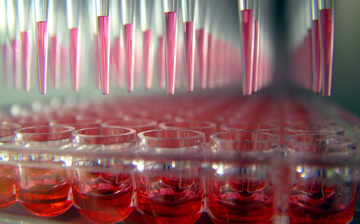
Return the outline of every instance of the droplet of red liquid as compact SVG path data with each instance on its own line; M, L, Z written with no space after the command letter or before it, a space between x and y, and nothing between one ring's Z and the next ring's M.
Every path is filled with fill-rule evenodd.
M169 95L173 95L175 90L175 79L176 57L176 35L177 31L176 22L176 12L166 12L165 15L165 34L166 32L165 38L166 42L165 47L165 57L167 81L167 87L168 93Z
M72 28L69 30L70 34L70 61L71 71L72 83L72 87L73 91L78 91L79 87L78 66L78 28Z
M134 83L134 49L133 24L125 24L124 27L124 38L125 52L126 64L127 84L127 89L128 93L133 91Z
M105 95L109 93L109 61L110 45L109 38L109 17L107 16L98 16L98 40L100 68L102 94Z
M193 58L194 46L194 41L193 37L195 28L192 21L189 21L184 23L184 34L185 50L186 64L187 84L187 88L188 92L192 92L193 91L194 83L194 63Z
M38 62L39 78L38 76L39 82L39 90L41 94L45 94L46 93L47 73L47 59L48 49L47 22L45 21L39 21L36 28L38 55Z

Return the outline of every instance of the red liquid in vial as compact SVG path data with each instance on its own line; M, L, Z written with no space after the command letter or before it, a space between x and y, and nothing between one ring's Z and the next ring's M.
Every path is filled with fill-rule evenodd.
M213 183L213 189L211 189L208 198L208 208L209 214L214 223L239 223L268 224L272 224L273 212L273 192L270 190L265 190L265 181L243 180L240 181L230 181L228 189L224 188L218 185L223 185L226 183L216 182Z
M29 91L30 89L30 71L28 71L29 67L29 47L28 32L26 31L20 33L21 39L21 51L22 57L23 75L23 87L25 91Z
M36 23L37 27L36 31L38 52L38 60L39 80L39 90L41 94L45 94L46 92L47 71L47 55L48 51L47 34L47 22L45 21L41 21Z
M194 83L194 71L193 50L195 46L193 46L194 42L193 41L194 28L192 20L184 23L184 32L185 52L186 65L187 83L187 88L188 92L192 92L193 91Z
M15 184L18 199L23 207L28 211L36 215L44 217L51 217L59 215L69 209L72 204L72 201L68 199L70 187L70 182L64 178L66 175L66 171L50 170L39 168L40 169L32 168L21 168L23 169L27 169L27 173L21 178L28 178L30 181L24 180L17 180ZM37 176L45 176L42 178L38 179ZM23 182L26 183L27 181L27 186L23 186Z
M52 80L52 84L54 89L58 88L58 84L59 84L57 79L56 68L57 44L57 37L55 36L54 36L50 37L51 48L50 51L50 68Z
M148 179L152 182L146 183L143 177L140 178L141 185L138 190L137 194L138 204L137 208L146 222L152 224L157 224L170 223L174 224L193 223L200 217L202 209L202 195L203 193L199 185L194 182L193 179L182 178L180 181L179 178L163 178L157 177ZM147 194L146 185L149 185L150 190Z
M207 79L205 67L206 65L205 46L204 44L205 40L205 36L204 29L198 29L197 32L196 37L197 35L197 52L199 61L200 75L200 88L202 89L206 89L207 83Z
M79 87L78 78L78 70L77 72L78 66L78 28L73 28L69 30L70 34L70 64L71 68L72 86L72 90L74 91L78 91Z
M168 95L173 95L175 90L175 79L176 57L176 35L177 31L176 24L176 12L166 12L165 15L165 29L166 34L165 39L166 40L165 47L165 58L166 66L167 84Z
M128 175L118 175L94 173L86 173L92 176L88 178L100 178L104 181L83 187L81 186L76 186L80 183L74 183L72 189L74 205L78 210L80 214L88 220L95 223L117 223L124 219L132 212L133 208L132 203L134 190ZM86 192L82 192L78 190L83 188L89 191Z
M14 167L9 165L0 165L0 209L2 209L8 207L13 204L16 200L15 189L15 185L14 177L15 173L14 171Z
M148 90L152 87L151 86L152 81L150 75L150 57L150 50L151 34L151 30L147 30L143 32L143 50L144 66L145 84L145 89Z
M315 55L314 54L315 60L315 64L316 68L314 76L315 76L315 92L320 92L321 90L321 63L320 56L321 58L320 48L320 44L319 25L319 21L317 20L313 20L313 44Z
M126 64L127 84L127 89L128 93L133 91L134 83L134 47L133 24L125 24L124 27L124 42L125 52Z
M109 32L109 17L107 16L98 16L98 42L99 58L100 66L101 84L102 94L105 95L109 93L109 55L110 51Z
M322 9L324 10L320 10L320 23L321 21L320 28L321 34L324 59L325 61L323 77L323 95L328 96L330 96L331 92L332 72L332 64L333 60L332 55L333 51L332 40L332 10L330 9Z
M253 10L242 10L241 13L241 29L242 41L243 57L244 75L244 93L247 95L251 95L252 89L252 67L253 69L252 60L252 49L253 21Z

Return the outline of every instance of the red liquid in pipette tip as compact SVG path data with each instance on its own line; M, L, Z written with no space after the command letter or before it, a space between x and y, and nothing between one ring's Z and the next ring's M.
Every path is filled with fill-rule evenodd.
M15 190L14 186L15 182L14 180L15 170L13 166L7 165L0 165L0 209L2 209L11 206L16 200Z
M54 89L57 89L59 84L58 81L56 72L56 68L57 50L57 38L56 36L52 36L51 38L50 36L50 42L51 46L50 51L49 57L50 55L50 68L52 80L52 85Z
M109 32L109 17L107 16L98 16L98 28L99 58L100 66L101 84L102 94L105 95L109 93L109 55L110 51Z
M176 28L177 30L176 23L176 12L166 12L165 15L165 34L166 32L165 41L166 39L165 48L165 57L167 81L167 87L168 93L169 95L173 95L175 90L175 80L176 58L176 44L177 46L176 39Z
M161 35L158 39L158 67L159 71L158 72L159 76L158 81L159 79L159 84L161 88L166 88L166 81L165 66L165 62L164 45L164 37L162 36Z
M12 49L13 53L12 63L13 67L13 85L16 90L20 89L20 80L18 76L17 65L18 60L17 58L18 52L18 48L16 39L12 39L11 41L10 39L10 45Z
M208 86L211 90L212 89L215 87L215 73L216 69L214 61L214 53L213 55L214 47L214 43L213 43L215 40L214 36L211 34L209 34L208 37L208 61L207 63L208 67L207 71L208 81Z
M69 28L70 38L70 65L71 69L72 85L72 90L74 91L78 91L79 87L78 66L78 28L71 28L70 30Z
M192 92L193 91L194 83L194 71L193 50L195 46L193 46L193 36L195 27L193 25L193 21L189 21L184 23L184 35L185 51L186 57L185 55L186 64L187 84L187 88L188 92Z
M253 68L253 74L252 87L252 91L255 92L257 91L258 85L258 59L257 61L258 55L258 40L257 42L258 36L258 20L255 20L254 27L254 51Z
M39 72L38 76L39 84L39 90L41 94L45 94L46 92L47 71L47 58L48 50L47 29L47 22L45 21L39 21L41 22L37 22L36 33L37 37L38 59L38 68Z
M114 45L115 62L116 72L117 70L116 78L116 82L118 87L122 87L124 83L123 80L124 80L123 75L122 67L123 63L123 59L122 56L124 51L123 46L123 42L121 37L120 36L116 36L114 42L115 42Z
M313 64L313 56L312 51L313 53L312 35L312 28L308 29L308 38L307 36L308 44L308 48L307 46L308 53L309 69L308 67L309 75L309 86L308 86L311 91L313 88L314 83Z
M94 36L94 55L96 70L96 80L97 88L100 89L101 89L101 78L99 60L99 55L98 40L98 36L96 33Z
M315 55L312 56L315 57L315 62L314 66L316 66L315 71L315 75L314 73L315 79L315 84L314 82L315 87L315 89L314 87L315 92L321 92L321 61L320 44L319 25L319 20L313 20L313 36L314 34L313 42L313 46L315 51Z
M250 10L242 10L241 13L242 22L241 31L240 30L242 37L243 61L243 66L245 66L244 71L243 78L244 76L244 94L247 95L251 95L252 91L252 72L253 64L252 51L253 19L253 10L248 9Z
M151 30L147 30L143 32L143 54L144 66L145 84L145 89L148 90L150 89L152 84L152 80L150 76L150 54L151 33Z
M206 65L205 46L204 47L205 41L205 36L204 29L199 29L196 34L197 38L197 51L199 63L200 73L200 88L204 90L207 86L207 82Z
M134 47L133 24L125 24L124 27L124 43L125 51L126 65L127 85L127 89L128 93L133 91L134 83L134 51Z
M67 176L67 172L64 170L50 170L39 168L28 168L28 175L20 177L31 179L27 181L21 180L17 180L15 184L18 199L23 207L28 211L36 215L44 217L53 217L61 214L70 208L72 202L69 196L70 185L70 181L63 178ZM26 182L27 186L22 185ZM43 176L40 179L39 176Z
M72 189L74 205L82 216L88 220L95 223L117 223L124 219L130 214L133 209L132 200L133 202L133 194L134 190L131 183L128 175L108 175L106 174L92 173L92 175L101 175L101 179L106 181L106 183L102 182L98 184L95 184L91 187L99 187L87 192L78 191L80 188L74 185ZM120 176L122 180L118 183ZM127 176L127 181L123 179ZM95 176L91 178L97 177Z
M20 33L21 41L21 50L22 58L23 76L23 87L25 91L29 91L31 82L30 77L29 62L29 50L30 44L29 46L28 32L26 31Z
M324 10L320 10L320 22L323 24L320 24L320 28L322 41L323 52L325 62L323 74L323 95L328 96L330 96L331 92L332 72L332 53L333 49L332 42L332 9L322 9Z

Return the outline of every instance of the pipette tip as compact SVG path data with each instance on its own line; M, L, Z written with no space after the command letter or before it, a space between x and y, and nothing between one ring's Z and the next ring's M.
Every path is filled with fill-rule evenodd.
M165 34L166 32L165 41L166 39L165 49L166 53L165 54L166 67L167 81L167 86L168 94L170 95L174 94L175 90L175 79L176 57L176 35L177 31L176 22L176 12L166 12L165 15Z
M102 94L106 96L109 92L109 57L110 49L109 34L109 17L107 16L98 16L98 40L99 46L98 44L99 56L100 66L101 84Z
M78 91L79 87L78 66L78 28L71 28L70 30L69 28L70 38L70 64L71 68L72 86L72 90L74 91Z
M149 76L151 75L150 72L150 52L151 34L151 30L147 30L143 32L143 48L144 66L144 71L145 85L145 89L148 90L151 88L152 82L152 77Z
M200 74L200 87L202 90L206 89L207 85L207 81L206 70L205 68L206 66L205 44L205 36L204 29L198 29L196 34L197 38L197 44L196 42L198 58L199 62Z
M26 31L20 33L21 39L21 51L22 57L23 75L23 85L24 91L29 91L30 89L30 80L29 61L29 45L28 32Z
M194 56L194 39L195 29L194 25L192 21L189 21L184 23L184 33L185 51L186 63L187 83L187 88L188 92L192 92L194 87L194 60L193 62Z
M51 48L50 49L50 63L51 67L50 68L52 80L52 85L54 89L57 89L59 83L58 82L56 69L57 51L57 38L54 34L54 36L50 37Z
M133 28L133 24L125 24L124 27L124 42L125 48L126 64L127 84L127 89L128 93L133 91L134 81L134 42L133 37L134 39L133 32L134 32Z
M45 94L46 92L47 71L47 58L48 50L47 29L47 22L45 21L40 21L38 22L37 23L37 40L38 54L39 84L39 90L40 94Z

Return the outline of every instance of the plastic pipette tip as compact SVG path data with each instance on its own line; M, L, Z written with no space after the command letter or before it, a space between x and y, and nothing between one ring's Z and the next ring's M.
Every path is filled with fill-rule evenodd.
M109 55L110 51L109 46L110 48L109 41L109 17L107 16L98 16L98 27L99 57L100 64L101 84L102 95L107 95L109 92Z
M99 56L98 39L98 35L94 35L94 53L95 59L94 57L96 64L95 62L96 70L96 80L97 88L100 89L101 89L101 78L100 71L99 60Z
M215 77L213 77L214 73L213 60L213 42L212 44L214 38L213 38L212 34L208 34L208 52L207 58L208 56L207 62L208 60L207 65L208 66L207 71L208 82L207 84L210 89L214 88L215 86Z
M200 71L200 87L202 90L206 89L207 85L207 76L205 68L206 64L205 49L205 36L204 29L199 29L196 34L197 38L197 51L199 63Z
M50 65L51 65L50 69L52 80L52 85L55 90L56 88L57 90L59 82L58 84L57 80L58 82L56 70L57 50L57 38L56 36L52 36L51 38L50 36L50 42L51 46L49 55L50 57Z
M333 62L332 57L333 53L332 38L332 9L322 9L324 10L320 10L320 23L321 21L320 27L322 42L323 52L322 56L324 56L324 60L325 64L323 64L323 78L322 82L323 86L323 90L322 95L326 96L330 96L331 95L332 73L332 64Z
M315 72L314 77L315 75L314 84L314 91L318 93L321 92L321 61L320 44L319 25L319 20L313 20L313 44L314 52L315 54L313 55L315 60L314 63L315 68Z
M244 95L251 95L252 91L252 70L253 66L252 49L252 43L253 39L252 35L253 25L253 10L248 9L250 10L243 10L239 13L241 13L241 30L240 30L242 37L243 58L244 74L243 73L244 81Z
M123 80L123 76L122 67L123 63L122 52L124 51L123 46L122 39L120 36L116 36L114 42L115 65L116 71L116 79L117 85L118 87L122 87L124 83Z
M38 68L39 72L38 76L39 84L39 90L40 94L45 94L46 92L47 72L47 58L48 50L47 29L47 22L45 21L39 21L36 28L37 30L37 37L38 57Z
M17 51L18 51L17 47L17 43L16 39L12 39L11 41L10 39L10 45L12 49L13 53L12 63L13 67L13 83L14 89L20 89L20 81L18 76L17 65Z
M258 55L258 44L257 40L258 36L258 20L255 20L254 27L254 51L253 68L253 75L252 86L252 90L253 92L257 92L258 88L258 59L257 61Z
M150 76L150 52L151 34L151 30L147 30L143 32L143 51L144 65L145 85L145 89L148 90L150 89L152 84L152 80Z
M127 89L128 93L133 91L134 83L134 45L133 40L134 42L133 31L133 24L125 24L124 27L124 41L125 49L126 65L127 85Z
M70 38L70 63L71 69L72 85L72 89L73 91L77 91L79 90L79 86L78 61L78 37L78 28L71 28L70 30L69 28Z
M165 47L165 52L166 50L165 57L166 65L167 85L167 90L169 95L173 95L175 91L175 79L176 57L176 27L176 12L166 12L165 15L165 31L166 35L165 40L166 40Z
M164 45L164 36L160 36L158 39L158 63L159 73L158 71L159 77L159 84L162 89L166 88L166 79L165 70L165 66Z
M22 58L23 76L23 87L24 91L29 91L30 89L30 73L28 64L29 62L29 45L28 32L26 31L20 33L21 41L21 50Z
M184 23L184 32L185 52L186 67L187 79L187 88L188 92L192 92L194 87L194 49L195 45L193 36L195 32L195 29L193 21L189 21Z
M8 88L10 84L9 75L9 56L10 50L7 44L6 43L2 45L3 53L3 66L4 80L4 84L5 88Z

